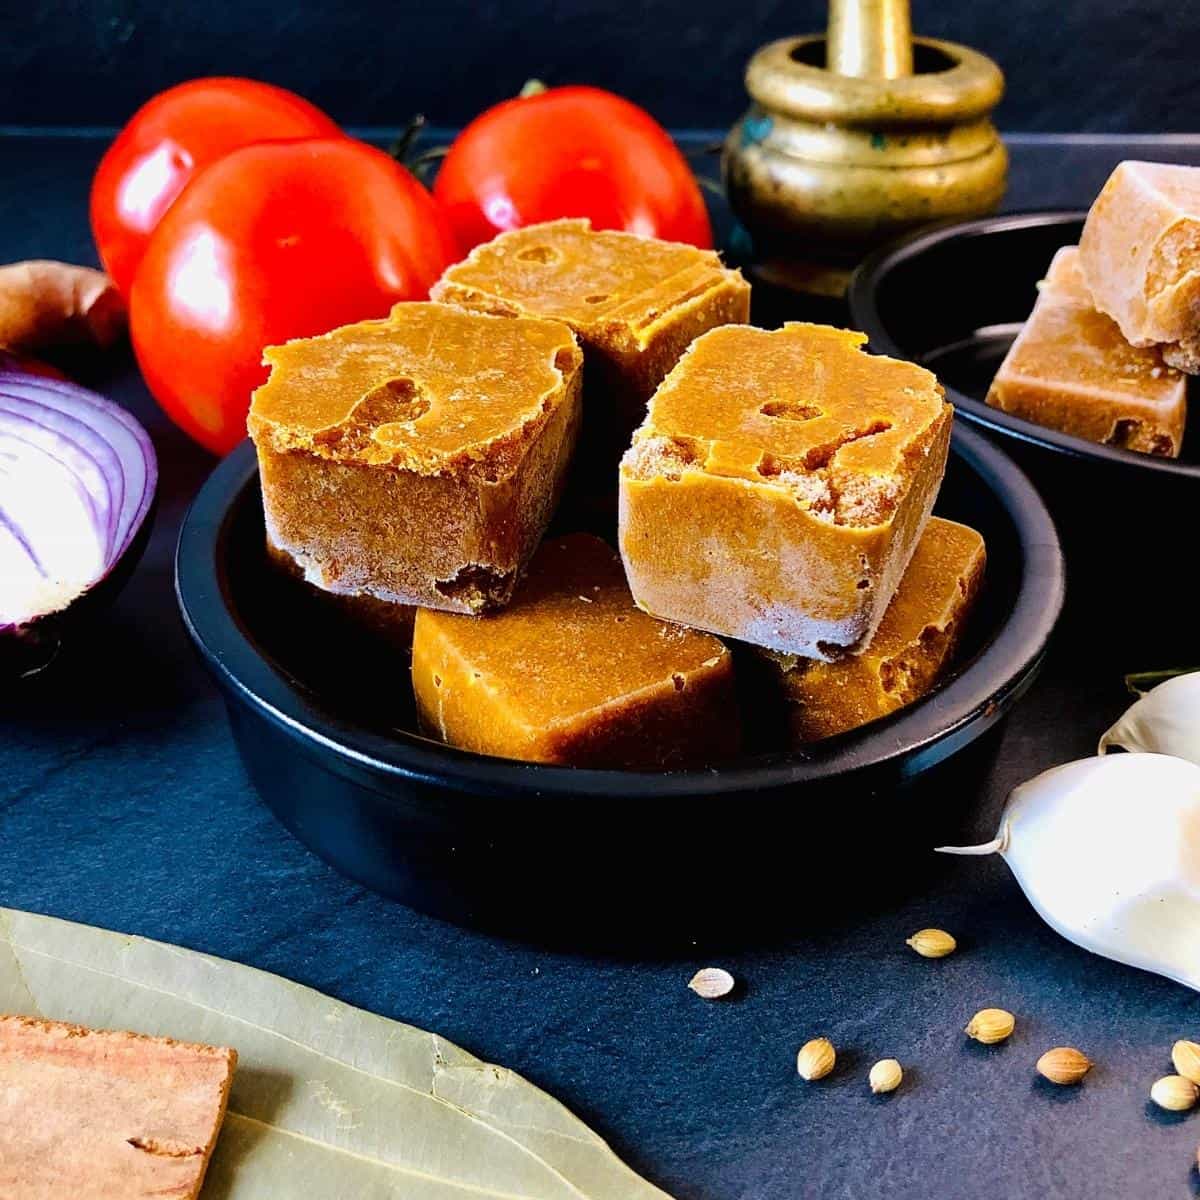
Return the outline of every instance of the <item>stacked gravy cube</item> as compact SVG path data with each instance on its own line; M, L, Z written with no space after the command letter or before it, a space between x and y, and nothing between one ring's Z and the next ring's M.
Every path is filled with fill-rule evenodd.
M919 367L866 354L861 335L800 323L770 332L749 327L749 287L713 253L568 220L503 234L448 270L426 303L399 303L388 316L268 349L271 378L254 396L248 424L260 461L268 549L275 562L367 626L388 628L390 646L411 636L411 680L422 729L450 745L476 753L581 767L663 770L708 765L737 754L744 744L739 706L748 691L787 715L788 739L798 743L843 732L908 704L930 688L951 657L983 573L983 540L971 529L930 516L945 467L952 414L933 375ZM602 480L619 502L618 552L590 531L543 538L569 476Z
M1090 209L1079 245L1061 248L1052 261L1033 310L996 375L986 400L989 404L1039 424L1096 442L1165 457L1180 454L1186 419L1186 375L1200 373L1200 168L1128 160L1116 168Z

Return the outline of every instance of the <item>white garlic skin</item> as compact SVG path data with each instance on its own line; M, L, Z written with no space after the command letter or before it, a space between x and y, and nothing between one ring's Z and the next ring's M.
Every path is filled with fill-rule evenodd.
M1167 680L1140 697L1100 739L1099 753L1103 754L1112 746L1135 752L1147 752L1173 755L1200 765L1200 672L1193 672Z
M1039 915L1061 935L1094 953L1159 974L1200 991L1200 766L1176 757L1147 753L1096 757L1053 768L1012 791L997 840L990 848L1002 854Z

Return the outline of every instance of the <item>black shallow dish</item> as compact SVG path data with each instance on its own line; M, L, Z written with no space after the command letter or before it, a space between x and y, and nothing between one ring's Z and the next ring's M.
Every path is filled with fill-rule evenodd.
M995 217L929 229L906 237L868 258L855 275L848 296L854 325L867 333L874 351L918 362L937 373L961 417L1003 440L1004 447L1026 469L1049 506L1062 537L1071 575L1072 617L1067 630L1088 639L1101 634L1122 669L1160 665L1152 655L1193 652L1191 645L1180 649L1178 616L1191 625L1193 602L1188 589L1179 585L1180 523L1188 524L1200 498L1200 404L1193 398L1181 457L1173 461L1091 442L1042 427L990 407L983 401L995 372L1034 303L1037 286L1057 248L1078 242L1086 213L1050 212Z
M237 744L259 793L292 832L341 871L408 904L450 919L547 935L560 928L618 938L711 933L715 923L768 904L794 923L801 892L797 867L820 837L863 840L850 854L842 883L857 887L874 847L893 853L898 830L923 840L939 818L941 797L960 815L990 755L998 723L1031 683L1062 605L1064 566L1049 514L1019 469L977 434L959 429L938 512L978 527L988 541L989 567L979 609L954 674L928 698L883 721L802 752L763 754L707 770L655 774L571 769L497 759L458 751L417 735L402 661L361 645L338 624L305 608L267 567L253 448L246 443L219 466L197 497L183 525L177 556L177 591L186 625L224 694ZM833 842L819 861L837 860Z

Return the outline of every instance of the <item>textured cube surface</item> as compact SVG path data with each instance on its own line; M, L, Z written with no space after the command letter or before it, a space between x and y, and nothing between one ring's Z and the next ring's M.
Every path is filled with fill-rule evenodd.
M934 376L918 366L863 353L864 335L821 326L790 324L772 333L740 325L717 329L698 339L652 398L647 418L622 462L620 477L620 545L633 593L639 605L652 614L785 652L829 659L858 649L869 640L894 593L935 499L945 467L952 413Z
M449 268L432 293L435 298L485 312L555 318L566 322L578 335L589 359L588 405L611 407L605 415L626 435L643 419L645 402L693 339L714 326L748 320L750 288L738 271L724 268L714 252L619 232L592 230L587 220L559 220L507 233L475 248L465 261Z
M134 1200L150 1197L197 1198L224 1114L237 1055L234 1050L119 1032L99 1032L68 1024L25 1017L0 1015L0 1195L7 1200Z
M309 582L329 590L372 595L382 600L471 612L505 603L554 509L578 430L581 353L570 330L560 322L529 319L505 320L427 302L399 305L388 320L369 321L266 350L272 376L254 395L248 425L258 451L268 539L300 566Z
M1080 243L1080 261L1084 278L1096 308L1116 321L1127 341L1141 347L1160 345L1166 363L1189 373L1200 373L1200 167L1126 160L1115 169L1089 211Z
M422 724L431 734L462 748L505 757L580 766L654 769L704 764L736 752L740 739L730 652L716 637L651 618L634 606L616 553L592 535L577 534L547 542L539 549L510 607L475 619L422 610L417 613L413 645L413 683Z
M788 731L796 742L806 742L848 731L912 703L931 689L950 661L982 582L986 555L982 536L966 526L935 517L927 523L901 583L869 647L838 662L829 663L766 651L759 652L785 698Z
M1096 442L1172 457L1179 454L1186 420L1186 378L1164 363L1159 347L1132 347L1111 318L1095 310L1079 269L1077 247L1064 247L1056 253L1034 308L997 373L986 398L989 404L1022 418Z

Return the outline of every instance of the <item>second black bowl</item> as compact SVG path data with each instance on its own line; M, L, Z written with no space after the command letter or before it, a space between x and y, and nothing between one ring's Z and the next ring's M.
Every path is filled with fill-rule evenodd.
M1026 470L1046 500L1062 536L1071 579L1072 617L1067 631L1085 640L1100 640L1118 670L1175 664L1174 656L1191 654L1191 598L1179 582L1180 522L1188 523L1200 500L1200 405L1194 403L1180 459L1165 459L1092 442L1037 425L987 405L984 400L994 374L1036 300L1037 285L1059 247L1079 242L1084 212L1053 212L1001 216L927 229L883 248L863 263L852 282L849 299L854 325L867 333L874 351L922 363L939 376L960 417L996 437Z
M989 561L979 605L953 672L931 695L884 720L805 750L748 756L713 769L657 773L573 769L474 755L431 741L415 731L404 658L359 645L337 622L317 619L267 566L256 463L248 443L223 462L200 492L182 528L177 559L177 591L186 625L224 694L234 734L251 778L265 801L294 834L347 875L419 908L460 921L548 935L630 940L650 932L695 937L772 913L793 925L808 906L844 905L883 860L911 887L912 865L900 847L914 840L926 850L947 807L959 819L975 795L1000 721L1035 677L1064 595L1063 568L1054 527L1022 472L977 434L959 429L937 511L975 526L987 540Z

